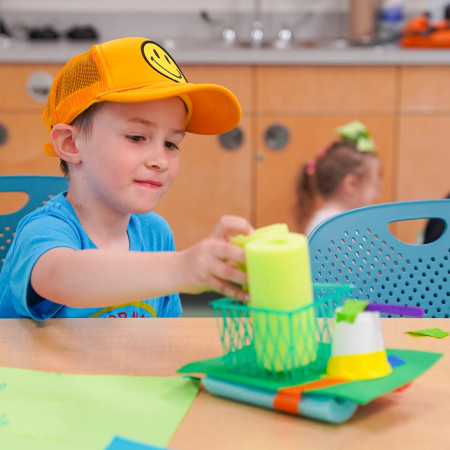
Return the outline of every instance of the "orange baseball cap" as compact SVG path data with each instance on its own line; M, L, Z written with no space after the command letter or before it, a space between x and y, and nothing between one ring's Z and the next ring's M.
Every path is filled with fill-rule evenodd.
M110 41L94 46L86 52L71 58L55 78L49 93L47 106L43 115L43 120L49 133L54 125L61 123L69 124L81 113L94 103L103 101L122 102L136 102L156 100L177 96L183 100L187 108L186 131L198 134L218 134L227 132L237 126L241 117L241 110L238 100L227 88L213 84L195 84L189 83L176 63L163 47L155 42L142 37L130 37ZM57 156L51 143L47 141L44 145L44 152L51 156Z

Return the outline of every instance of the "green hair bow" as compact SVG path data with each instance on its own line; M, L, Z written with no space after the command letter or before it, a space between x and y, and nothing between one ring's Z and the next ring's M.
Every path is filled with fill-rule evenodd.
M359 151L363 152L367 152L374 151L376 147L374 142L370 135L369 131L366 126L362 123L358 121L353 121L337 128L336 129L336 133L343 139L354 143Z

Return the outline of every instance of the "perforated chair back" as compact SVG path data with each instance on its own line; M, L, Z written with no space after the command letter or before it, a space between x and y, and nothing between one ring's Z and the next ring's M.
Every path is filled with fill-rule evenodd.
M389 304L417 306L424 309L424 317L450 317L450 229L450 200L426 200L424 201L402 202L375 205L349 211L330 218L318 226L310 235L309 242L312 276L315 283L350 283L354 285L352 297ZM436 241L422 245L405 243L394 237L388 229L389 223L405 220L437 218L444 220L445 230Z
M0 270L13 239L18 222L27 214L33 211L47 202L50 198L67 189L68 185L67 179L61 176L20 175L13 175L9 176L0 176L0 192L22 192L28 195L28 201L22 208L9 214L0 214Z

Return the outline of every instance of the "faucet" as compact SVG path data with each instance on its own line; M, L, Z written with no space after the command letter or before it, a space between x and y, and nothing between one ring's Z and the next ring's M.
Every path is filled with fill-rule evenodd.
M224 43L229 44L234 44L236 40L237 35L235 29L228 25L224 25L222 21L213 18L209 15L207 11L202 10L200 13L201 18L206 22L212 25L220 25L223 27L221 32L221 36Z
M261 0L254 0L254 19L250 33L250 39L252 44L257 45L262 45L264 37L263 25L261 15Z

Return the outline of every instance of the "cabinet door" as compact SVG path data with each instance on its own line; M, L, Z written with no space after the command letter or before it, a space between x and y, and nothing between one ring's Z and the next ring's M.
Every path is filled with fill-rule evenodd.
M448 131L450 127L450 115L435 116L431 115L411 115L400 118L399 135L398 170L396 181L399 200L406 201L410 200L433 199L443 198L450 191L449 170L450 164ZM399 228L402 238L408 242L414 242L419 232L423 230L425 221L410 221L399 223Z
M174 184L161 200L155 211L163 216L169 223L173 231L178 249L184 249L210 234L220 217L225 214L239 215L251 220L252 151L252 131L251 120L247 114L251 108L251 79L252 69L248 67L210 66L183 66L182 69L188 81L195 83L210 83L222 85L230 89L240 101L244 114L239 127L242 133L242 143L232 150L225 149L221 144L218 136L207 136L187 134L181 146L181 162L180 171Z
M290 113L325 114L355 114L392 113L396 105L396 90L398 71L396 67L369 66L353 66L349 67L327 66L271 66L258 68L256 80L257 97L256 95L257 110L261 112L286 114Z
M401 68L400 99L400 108L403 113L418 113L422 114L433 113L450 113L450 90L448 87L448 81L450 77L450 67L446 66L415 66Z
M278 115L259 117L257 121L256 190L256 225L259 227L278 222L287 222L292 230L304 231L298 225L295 218L296 198L296 187L298 176L302 166L310 159L316 157L319 150L337 138L334 132L335 128L349 121L357 118L366 124L370 130L376 143L383 165L383 173L384 183L380 202L393 201L394 195L393 185L394 169L394 117L387 115L365 115L361 113L356 115L337 115L305 116L297 115L287 116ZM269 129L275 125L282 126L289 132L289 141L284 148L275 151L265 143L265 137Z

